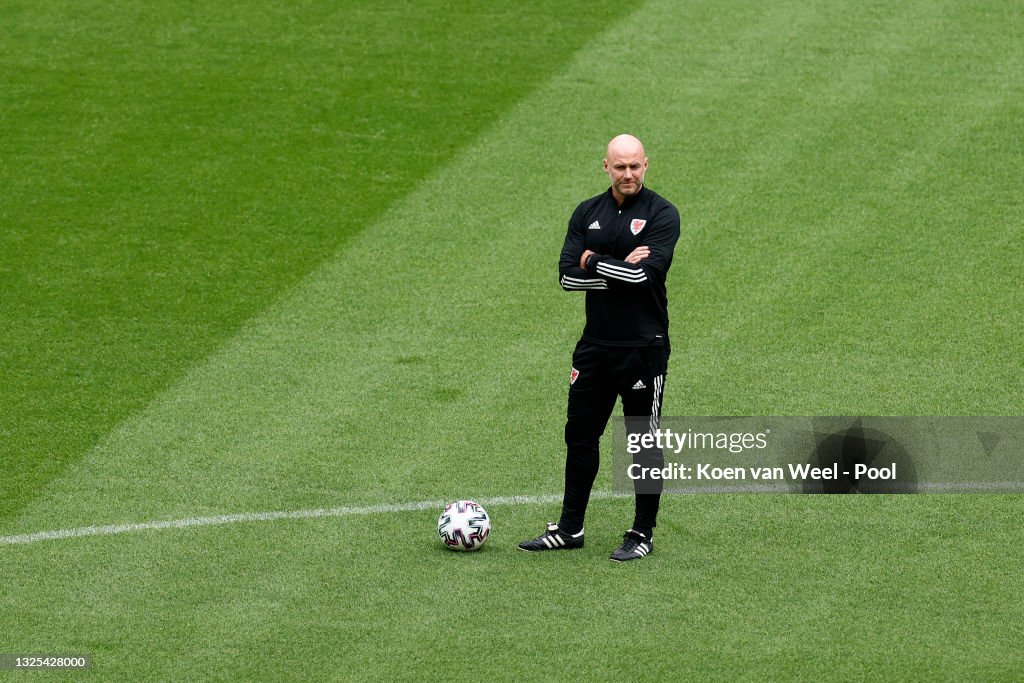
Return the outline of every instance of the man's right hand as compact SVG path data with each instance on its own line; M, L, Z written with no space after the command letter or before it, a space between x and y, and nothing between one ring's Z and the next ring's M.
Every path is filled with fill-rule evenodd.
M626 263L636 264L650 256L650 250L648 246L642 245L635 249L624 259Z

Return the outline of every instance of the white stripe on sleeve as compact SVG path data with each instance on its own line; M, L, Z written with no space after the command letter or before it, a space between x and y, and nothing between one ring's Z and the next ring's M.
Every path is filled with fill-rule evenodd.
M604 290L608 289L607 282L603 279L586 279L574 278L569 276L563 275L561 279L561 286L567 290Z
M605 276L632 283L638 283L645 282L647 278L646 272L641 267L633 268L628 268L604 262L599 262L596 267L596 271L600 274Z

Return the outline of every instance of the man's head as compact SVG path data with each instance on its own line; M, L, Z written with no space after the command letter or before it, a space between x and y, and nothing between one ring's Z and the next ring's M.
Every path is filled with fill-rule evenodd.
M622 134L615 137L609 142L604 160L604 169L610 179L613 196L620 205L625 198L636 194L641 190L648 165L648 161L642 144L638 138L628 134Z

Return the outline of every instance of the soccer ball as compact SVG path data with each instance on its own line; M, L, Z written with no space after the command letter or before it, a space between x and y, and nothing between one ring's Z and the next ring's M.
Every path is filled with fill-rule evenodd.
M438 521L438 532L441 540L449 549L457 551L470 551L479 549L485 542L490 532L490 520L488 514L481 505L473 501L464 500L451 503L446 506Z

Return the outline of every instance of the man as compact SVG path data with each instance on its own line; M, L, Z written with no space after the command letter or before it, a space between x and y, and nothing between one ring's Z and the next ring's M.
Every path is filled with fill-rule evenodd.
M567 449L564 496L560 521L549 524L544 534L517 546L526 552L580 548L584 542L584 516L599 466L599 444L618 395L622 398L624 416L649 418L642 422L652 430L657 428L670 349L665 280L680 231L679 213L673 205L643 184L649 163L640 140L623 133L609 142L603 165L612 185L606 192L582 202L572 214L559 263L560 285L567 291L586 291L586 325L572 357L565 438ZM653 550L653 534L662 490L636 495L634 523L610 558L614 561L641 559Z

